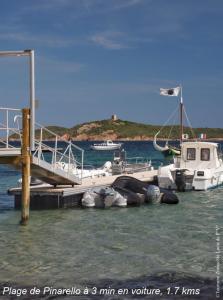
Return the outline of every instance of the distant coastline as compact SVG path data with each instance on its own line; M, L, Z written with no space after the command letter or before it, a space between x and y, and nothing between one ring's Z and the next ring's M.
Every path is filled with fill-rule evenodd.
M85 141L100 141L104 140L123 141L152 141L156 133L161 129L161 131L157 139L161 141L170 140L175 140L179 139L179 126L168 126L161 128L163 126L139 123L117 119L106 119L108 120L95 121L79 124L69 128L58 126L47 126L46 128L53 132L62 138L60 140ZM186 127L184 129L184 133L189 135L189 139L198 138L201 133L206 134L206 141L223 141L223 128L193 128L193 137L190 128ZM49 132L45 131L43 136L43 140L52 140L53 136ZM40 130L36 130L36 138L38 139L40 135ZM18 136L12 135L10 140L17 140ZM169 138L170 132L172 132Z

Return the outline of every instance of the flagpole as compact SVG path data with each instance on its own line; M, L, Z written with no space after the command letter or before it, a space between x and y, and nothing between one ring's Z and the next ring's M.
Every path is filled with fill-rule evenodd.
M180 92L181 90L180 97L180 144L182 144L183 138L183 100L182 91L182 87L180 84Z

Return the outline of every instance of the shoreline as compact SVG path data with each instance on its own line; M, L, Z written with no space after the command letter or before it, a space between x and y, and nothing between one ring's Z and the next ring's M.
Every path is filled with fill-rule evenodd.
M152 137L144 138L146 137L139 138L141 137L131 138L122 138L118 139L106 138L100 137L102 138L92 139L79 139L73 138L69 139L73 142L99 142L109 140L120 142L131 142L148 141L153 142L154 138ZM221 138L216 138L198 139L197 140L197 141L216 142L221 142L223 141L223 137ZM173 139L161 138L157 138L157 141L165 142L168 141L173 142L177 142L180 140L178 139ZM50 142L54 141L54 139L50 139L52 138L48 139L44 139L43 142ZM67 139L65 139L61 137L61 139L57 141L63 142L66 141L66 142L70 140ZM10 139L11 142L20 142L20 140L18 139ZM188 139L183 142L189 141L193 141L196 139Z

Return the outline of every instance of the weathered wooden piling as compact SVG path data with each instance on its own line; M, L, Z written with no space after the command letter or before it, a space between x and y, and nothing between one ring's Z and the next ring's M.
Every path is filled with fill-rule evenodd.
M22 123L22 145L21 149L22 161L22 196L21 215L21 219L20 224L22 225L26 225L28 221L29 217L30 199L30 163L31 159L30 144L30 109L26 108L25 107L22 111L23 118Z

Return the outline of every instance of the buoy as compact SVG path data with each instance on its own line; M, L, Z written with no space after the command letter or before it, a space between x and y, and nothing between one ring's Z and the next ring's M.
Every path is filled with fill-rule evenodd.
M86 191L83 196L81 202L82 200L82 206L85 207L95 207L95 194L91 193L93 192L87 191Z
M116 191L114 191L114 193L110 195L107 195L104 200L105 206L106 207L110 206L125 207L127 206L127 198Z
M114 206L122 207L126 207L127 205L127 198L113 189L114 188L105 187L107 188L94 188L89 190L85 192L81 201L82 201L82 206L90 208L90 207L103 208Z
M161 197L160 203L173 204L177 204L179 201L178 197L172 192L166 192L168 191L164 192L162 196Z

